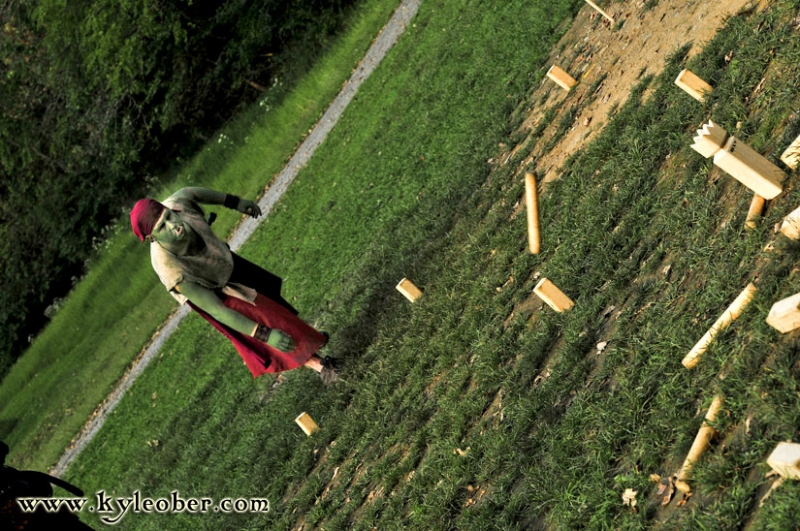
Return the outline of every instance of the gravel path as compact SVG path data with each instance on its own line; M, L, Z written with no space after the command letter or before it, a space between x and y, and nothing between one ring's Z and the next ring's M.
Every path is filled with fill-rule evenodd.
M422 0L403 0L371 46L353 74L308 136L285 166L258 204L264 214L259 219L247 218L236 230L229 241L232 250L236 251L242 246L266 217L294 179L322 143L354 96L360 86L368 77L405 30L409 22L416 13ZM72 462L99 431L106 419L136 379L159 352L162 345L172 334L190 311L188 306L182 305L154 336L143 354L98 409L57 463L49 472L57 476L62 476Z

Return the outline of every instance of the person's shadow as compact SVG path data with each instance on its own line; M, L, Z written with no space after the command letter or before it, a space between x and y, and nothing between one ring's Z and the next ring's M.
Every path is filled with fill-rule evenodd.
M5 459L9 452L9 446L0 440L0 529L9 529L31 531L50 531L54 530L75 531L89 531L93 529L80 521L77 516L62 506L58 512L51 513L46 511L41 505L33 512L24 512L17 502L17 498L48 498L53 496L53 485L60 487L76 496L82 497L84 493L81 489L65 481L41 472L33 471L21 471L5 465Z

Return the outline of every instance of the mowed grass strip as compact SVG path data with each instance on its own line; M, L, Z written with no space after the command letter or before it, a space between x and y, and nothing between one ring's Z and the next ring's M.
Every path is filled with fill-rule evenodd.
M132 236L127 216L123 216L86 275L64 302L62 308L0 385L0 437L11 446L10 463L19 468L43 470L55 463L93 411L112 389L123 373L175 306L152 271L147 247ZM204 151L177 171L154 197L163 198L181 186L200 185L254 198L281 168L292 152L337 93L397 5L396 0L377 0L364 3L354 9L351 22L312 71L300 80L279 82L265 93L260 102L215 137ZM221 207L213 210L220 214L214 226L218 234L228 234L240 216Z
M171 340L157 366L140 379L100 435L71 470L70 479L87 489L164 496L176 488L186 497L268 497L272 503L270 514L126 515L122 521L132 529L294 529L300 526L334 529L794 529L800 507L798 485L787 482L759 509L759 500L768 487L765 458L778 441L798 437L798 365L793 336L780 336L763 322L771 303L798 290L797 247L782 240L771 254L761 250L773 236L770 228L800 201L794 173L756 231L743 231L751 193L689 148L695 128L710 117L736 135L773 160L800 131L796 110L800 45L792 37L798 3L780 0L765 11L734 17L700 55L686 63L684 49L673 55L662 76L644 79L597 140L569 160L560 178L540 195L545 248L539 256L527 254L524 213L514 208L524 194L520 153L506 164L487 165L501 141L513 147L512 113L545 72L534 43L554 42L520 31L531 21L547 20L532 2L510 2L503 6L449 2L425 3L407 35L366 85L356 103L244 253L281 273L303 314L333 332L332 352L349 360L343 383L325 389L310 370L251 380L228 345L197 318ZM694 495L684 507L663 508L650 474L667 477L679 469L715 393L727 395L718 440L694 472ZM754 304L711 347L696 370L684 370L679 361L750 280L760 282ZM530 296L539 277L549 277L577 303L573 310L557 315ZM698 104L671 83L686 65L716 88L706 105ZM412 306L393 288L406 275L426 293ZM302 410L310 413L322 430L308 439L292 421ZM621 504L623 490L638 491L636 511Z

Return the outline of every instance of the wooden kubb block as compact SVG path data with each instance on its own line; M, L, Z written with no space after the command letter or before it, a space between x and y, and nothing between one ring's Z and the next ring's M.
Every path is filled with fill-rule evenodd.
M790 297L781 300L773 304L767 317L766 322L781 333L788 333L800 327L800 292Z
M673 83L683 90L695 99L699 101L703 101L705 95L711 93L712 89L710 85L688 69L683 69Z
M780 442L766 461L770 467L782 477L790 479L800 479L800 444L791 442Z
M782 183L787 175L779 168L757 152L736 138L731 136L727 141L724 147L714 155L714 164L738 180L757 194L767 200L775 198L782 192Z
M403 278L395 288L406 297L409 301L414 302L419 299L422 295L422 293L412 282L405 278Z
M553 65L548 71L546 75L549 78L565 90L570 91L573 86L578 82L562 69L556 65Z
M783 221L780 230L781 233L792 240L800 240L800 208L797 208L786 216Z
M796 169L800 160L800 136L798 136L786 150L781 155L780 159L786 166L791 168Z
M306 412L302 412L295 420L295 421L300 427L307 436L311 436L313 433L319 429L319 427L313 419Z
M554 310L558 312L562 312L570 309L574 306L574 302L547 278L542 278L534 288L533 292Z

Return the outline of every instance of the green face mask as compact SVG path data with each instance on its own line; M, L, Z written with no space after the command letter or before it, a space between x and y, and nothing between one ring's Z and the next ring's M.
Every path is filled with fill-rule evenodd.
M189 241L189 227L179 218L175 212L168 208L166 208L153 229L151 236L154 240L165 246L179 246L184 243Z

